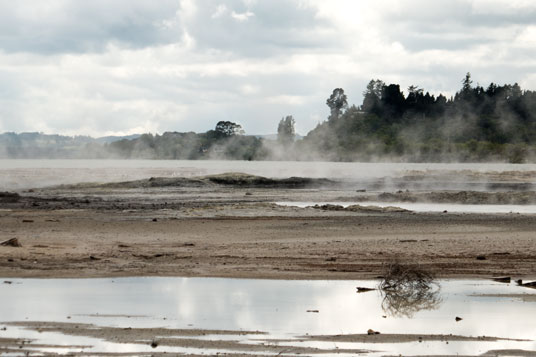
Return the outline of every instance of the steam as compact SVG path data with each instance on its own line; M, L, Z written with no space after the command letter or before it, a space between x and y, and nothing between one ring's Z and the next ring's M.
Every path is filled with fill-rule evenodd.
M227 121L219 121L214 129L204 133L166 132L160 135L144 134L135 138L119 138L113 142L81 136L71 137L33 133L14 134L10 133L0 134L0 158L109 159L219 160L316 161L407 162L504 162L519 163L536 160L536 147L532 144L536 135L534 108L536 104L536 92L522 91L517 84L500 86L492 84L486 89L479 86L473 88L469 72L463 81L463 88L450 101L440 94L437 98L414 86L410 86L408 96L401 93L399 85L373 80L369 83L361 106L349 106L343 88L336 88L326 102L331 113L327 120L309 132L303 139L295 140L294 119L290 114L279 121L277 141L246 135L240 124Z

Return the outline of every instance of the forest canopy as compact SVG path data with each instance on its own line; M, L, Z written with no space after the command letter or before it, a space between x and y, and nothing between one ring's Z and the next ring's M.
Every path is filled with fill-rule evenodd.
M414 85L410 86L405 94L398 84L386 84L380 80L371 80L363 94L363 103L359 106L352 105L337 115L331 114L328 120L320 124L307 134L296 153L313 150L324 159L340 161L390 159L396 161L430 162L447 161L506 161L516 163L525 161L533 156L536 137L536 92L524 90L516 83L512 85L498 85L492 82L488 87L474 86L469 72L461 82L461 89L450 99L441 94L435 96ZM341 88L333 90L341 97Z

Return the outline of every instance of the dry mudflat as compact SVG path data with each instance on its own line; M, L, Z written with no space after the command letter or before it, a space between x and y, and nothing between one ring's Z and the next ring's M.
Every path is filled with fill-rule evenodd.
M507 276L533 278L536 271L534 235L536 224L536 215L496 214L415 213L388 209L344 209L328 206L313 208L284 207L274 204L280 201L328 202L333 201L358 201L360 196L355 191L326 180L298 179L273 180L237 174L190 179L150 179L125 183L72 185L0 195L0 241L17 238L22 247L0 246L0 277L81 277L136 276L181 276L289 279L352 279L373 278L381 275L383 264L396 260L418 262L448 278Z

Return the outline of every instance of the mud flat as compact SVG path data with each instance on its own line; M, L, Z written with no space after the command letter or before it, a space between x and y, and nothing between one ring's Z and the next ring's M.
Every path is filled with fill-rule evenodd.
M417 213L392 207L388 209L355 206L345 209L333 206L304 208L275 205L281 201L299 201L322 202L355 200L356 192L332 180L293 178L273 179L241 174L229 174L187 178L157 178L107 184L82 184L1 193L0 198L0 242L16 238L22 247L0 246L0 277L192 276L287 279L341 279L374 278L382 273L382 265L394 259L416 261L446 277L476 277L509 276L534 279L536 270L534 235L536 228L536 216L531 214L501 214ZM388 195L405 195L397 192Z
M222 207L211 205L200 208L183 208L179 214L176 210L108 210L104 212L90 209L52 210L0 210L0 240L17 238L22 247L0 246L0 277L88 277L131 276L198 276L287 279L343 279L374 278L382 273L382 265L395 259L417 261L445 277L474 277L511 276L532 279L536 270L534 236L536 221L533 216L522 215L426 214L398 213L362 213L268 206L242 203Z

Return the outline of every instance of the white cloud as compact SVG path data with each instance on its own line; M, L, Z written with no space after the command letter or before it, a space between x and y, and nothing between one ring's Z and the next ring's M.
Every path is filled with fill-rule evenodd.
M238 13L234 11L231 13L231 17L240 22L242 22L246 21L251 17L255 16L256 15L252 12L251 11L247 11L243 13Z
M251 95L256 94L260 92L260 90L259 86L247 84L245 84L240 87L240 90L243 95Z
M536 25L530 25L532 26L528 26L521 30L514 40L514 45L517 47L528 48L530 49L535 48L536 42Z
M267 102L271 104L278 104L294 106L298 105L302 105L306 102L305 98L301 96L281 95L277 95L277 96L266 97Z
M536 6L530 1L439 0L433 3L422 0L365 2L349 0L272 0L268 1L238 0L166 0L157 3L143 0L92 1L54 0L9 2L0 0L0 90L0 131L35 131L98 135L144 131L204 131L212 128L219 119L241 122L248 133L274 133L281 116L294 115L300 132L305 133L329 114L325 102L334 87L344 87L351 103L360 104L362 91L371 77L399 83L403 89L413 83L435 94L440 92L454 94L467 70L472 72L475 82L519 83L536 90L533 74L536 70Z
M227 7L223 4L219 4L221 5L218 5L215 11L211 16L212 20L213 19L219 18L225 15L228 11Z

